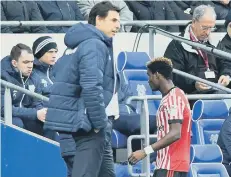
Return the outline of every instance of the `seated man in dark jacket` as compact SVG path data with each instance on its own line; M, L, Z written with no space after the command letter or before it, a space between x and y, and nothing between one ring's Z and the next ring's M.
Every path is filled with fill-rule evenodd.
M6 57L1 60L1 68L2 66L1 75L1 79L34 92L40 93L39 83L37 77L32 73L34 57L31 49L27 46L23 44L18 44L12 48L10 56ZM29 96L15 90L11 89L12 106L13 106L12 110L13 124L38 134L43 135L43 130L42 126L45 119L46 109L42 107L41 102ZM4 94L5 88L1 86L1 116L4 117ZM37 110L37 108L41 110Z
M20 1L17 0L13 1L1 1L1 21L43 21L43 19L36 3L32 1ZM18 26L14 27L2 26L1 29L1 33L25 33L23 32L30 33L47 33L47 30L45 26L31 26L33 27L27 26Z
M169 5L169 3L165 1L125 1L130 10L132 11L134 16L134 20L177 20L175 15L174 12ZM179 30L178 26L158 26L161 28L167 31L174 32L178 32ZM136 27L133 27L131 31L134 32L136 32L140 29Z
M226 17L226 20L224 26L226 30L227 28L227 32L226 34L220 42L218 43L217 48L221 50L226 52L231 53L231 9ZM220 58L216 59L222 61L224 63L223 67L225 65L231 67L230 65L231 61L229 60L225 60ZM230 83L229 85L229 89L231 87ZM231 70L231 68L228 69Z
M231 53L231 9L226 17L226 20L224 26L227 31L226 35L223 38L218 44L217 48L221 50L226 52Z
M220 147L223 155L223 164L226 168L226 169L230 177L231 175L231 113L228 118L225 120L223 124L220 132L219 135L217 143Z
M225 60L217 60L216 57L211 54L205 52L201 50L197 50L189 45L174 40L171 41L166 50L164 56L171 59L173 63L174 68L188 73L213 82L226 86L229 84L229 77L231 76L230 63L225 62ZM214 28L216 20L216 14L214 10L211 6L203 5L196 7L193 14L192 24L189 24L185 30L184 34L180 35L187 39L195 42L199 42L204 44L211 45L210 40L210 33ZM189 94L196 93L212 93L216 91L214 89L202 83L191 80L175 74L174 73L173 78L175 85L182 89L185 93Z
M213 1L213 2L217 16L217 19L220 20L224 20L228 14L229 11L231 7L231 1L229 0L221 0L217 1Z
M41 12L42 16L45 21L82 21L84 20L83 16L80 11L76 2L74 1L62 1L57 0L53 1L36 1ZM51 26L47 27L50 33L64 33L68 31L69 26L64 26L58 27Z

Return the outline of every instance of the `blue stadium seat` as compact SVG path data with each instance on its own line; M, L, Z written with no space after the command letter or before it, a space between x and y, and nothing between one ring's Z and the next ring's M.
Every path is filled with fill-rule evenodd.
M125 77L125 78L129 84L131 89L134 96L140 96L149 95L160 94L160 92L153 92L150 87L148 83L148 79L147 72L146 70L125 70L124 69L123 74ZM156 114L159 104L160 101L154 100L149 100L148 102L149 110L149 114L152 115L156 115ZM135 102L137 103L133 103L133 105L136 105L136 109L137 113L140 113L141 111L141 102Z
M193 109L193 113L192 117L193 121L192 126L192 132L193 136L192 139L192 144L203 144L201 145L208 144L216 144L221 127L226 117L227 118L229 114L228 108L224 100L199 100L194 104Z
M222 162L222 154L220 149L218 145L191 145L191 151L190 149L191 155L191 161L190 170L188 176L189 177L229 177L229 176L225 168L221 162Z
M145 52L120 52L118 56L117 63L117 68L119 72L125 70L129 69L142 70L146 70L146 63L150 61L150 59L149 55Z
M118 57L117 66L118 71L123 73L124 78L125 76L125 81L129 84L134 96L154 95L158 95L161 93L159 92L153 92L150 87L148 83L148 79L147 72L146 64L149 60L150 62L150 57L144 52L121 52ZM152 115L156 115L156 112L158 108L160 101L157 101L151 100L148 102L149 106L149 114ZM137 113L140 113L140 110L141 102L137 102L132 104L137 106L136 107Z
M121 148L126 148L127 146L127 136L126 136L122 134L118 131L117 130L113 130L112 133L112 148L118 149Z

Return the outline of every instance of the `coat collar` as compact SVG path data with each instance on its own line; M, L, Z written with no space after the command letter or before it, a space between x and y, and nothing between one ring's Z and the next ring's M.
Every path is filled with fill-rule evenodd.
M189 52L198 54L198 51L196 50L191 46L182 42L183 43L181 43L184 49L185 50ZM190 33L189 32L191 29L191 24L190 24L186 27L185 32L183 36L185 39L190 40L191 40L190 37ZM211 44L212 42L211 43L211 38L209 37L208 43Z

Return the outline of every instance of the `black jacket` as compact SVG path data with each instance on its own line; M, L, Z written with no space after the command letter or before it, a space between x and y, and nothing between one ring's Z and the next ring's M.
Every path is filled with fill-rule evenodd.
M177 41L176 40L172 40L169 44L165 52L164 56L170 59L171 59L174 68L188 73L199 77L205 79L205 77L204 73L207 69L204 62L203 58L199 55L195 49L188 45ZM217 82L220 76L223 75L230 75L231 77L231 73L230 68L225 61L226 60L221 60L217 59L214 55L207 53L210 70L214 71L217 78L213 79L209 79L209 81L216 82ZM195 81L175 74L173 74L173 81L176 86L180 88L186 93L190 94L196 91L195 85ZM186 39L190 40L189 34L188 29L189 31L189 25L181 36L185 37ZM211 45L209 42L206 44Z
M231 38L227 33L220 42L219 40L219 42L217 48L221 50L226 52L231 53Z
M32 1L1 1L1 21L43 21L43 19L36 3ZM26 32L31 33L47 33L47 30L45 26L33 26L35 27L26 26L14 27L2 26L1 28L1 32L4 33L22 33Z
M176 17L173 11L169 5L168 2L160 1L125 1L129 8L133 13L134 15L134 19L141 20L176 20ZM175 26L161 26L159 27L163 29L172 32L177 32L179 31L179 27ZM138 29L134 27L132 30L133 32L137 32L138 30Z
M42 16L45 21L82 21L84 20L83 16L80 11L76 2L72 1L37 1L38 6L41 12ZM50 26L46 28L48 28L49 32L54 33L63 33L67 32L68 26L54 27L56 26Z
M217 48L223 51L227 52L231 54L231 39L227 33L221 41L220 40L217 46ZM220 69L225 71L223 72L226 73L230 76L231 76L231 62L230 60L226 60L218 57L217 60L221 61L218 63L222 63L222 65L220 65ZM230 88L231 88L231 83L227 86Z

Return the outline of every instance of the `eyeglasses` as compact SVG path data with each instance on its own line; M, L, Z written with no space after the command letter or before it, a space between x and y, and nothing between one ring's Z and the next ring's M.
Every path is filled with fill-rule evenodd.
M218 28L214 27L212 27L202 26L200 23L199 25L201 29L201 30L205 31L209 31L208 30L212 32L213 32Z

